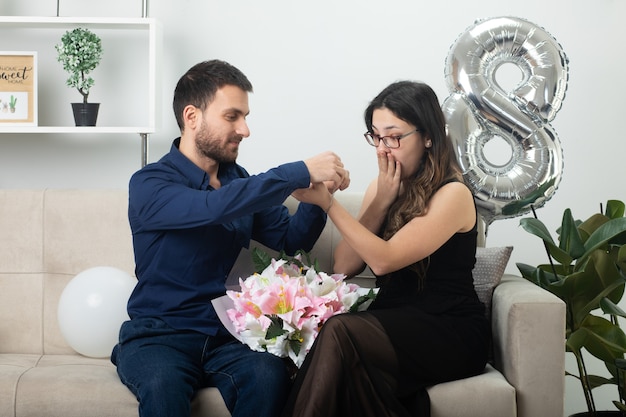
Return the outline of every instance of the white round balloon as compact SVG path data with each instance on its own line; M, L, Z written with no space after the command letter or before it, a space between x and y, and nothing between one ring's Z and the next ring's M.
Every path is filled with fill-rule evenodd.
M76 351L85 356L102 358L109 357L113 348L118 341L120 325L125 321L129 319L126 308L128 299L136 284L137 280L126 272L113 267L100 266L88 269L75 276L64 289L59 300L58 311L58 320L61 332L68 344Z

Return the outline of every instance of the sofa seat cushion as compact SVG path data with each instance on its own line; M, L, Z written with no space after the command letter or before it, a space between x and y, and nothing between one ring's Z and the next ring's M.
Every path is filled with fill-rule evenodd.
M0 416L15 416L14 412L15 396L18 384L23 374L29 369L37 365L40 355L33 354L10 354L4 353L0 355Z
M120 381L114 365L107 359L90 358L79 355L46 355L0 354L0 415L20 417L85 417L138 417L138 403L134 396ZM192 403L192 417L230 417L218 390L214 388L208 388L201 391Z
M108 359L99 359L83 357L78 355L42 355L35 366L24 372L17 387L15 399L15 417L35 416L58 417L84 416L119 417L138 417L137 402L134 396L119 380L115 368Z
M90 416L95 417L137 417L137 402L134 396L119 380L115 368L108 359L98 359L75 355L0 354L0 415L23 417L45 416L54 417ZM483 374L463 380L439 384L428 389L432 405L432 417L448 415L480 416L485 417L516 416L515 390L498 371L488 365ZM217 389L208 388L200 391L192 403L192 417L231 417ZM490 403L493 413L485 414L484 403ZM459 399L451 403L448 398Z
M428 393L431 400L431 417L453 416L474 417L513 417L517 416L516 392L513 386L509 384L503 375L490 365L486 366L484 373L476 376L460 380L443 383L428 388Z

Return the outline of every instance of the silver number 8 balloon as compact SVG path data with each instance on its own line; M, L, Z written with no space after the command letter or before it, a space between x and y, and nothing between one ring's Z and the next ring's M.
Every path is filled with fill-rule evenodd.
M531 210L531 206L538 208L551 198L560 183L563 167L562 151L559 139L550 124L561 106L567 88L568 74L568 59L555 39L543 29L523 19L511 17L500 17L477 21L462 33L450 49L446 62L445 75L450 94L443 103L442 108L446 117L448 133L453 143L466 180L474 195L478 210L487 226L494 220L522 215ZM506 163L493 163L485 156L484 144L496 137L503 139L511 147L511 156ZM506 63L515 65L521 70L522 80L510 91L505 91L496 80L496 72Z

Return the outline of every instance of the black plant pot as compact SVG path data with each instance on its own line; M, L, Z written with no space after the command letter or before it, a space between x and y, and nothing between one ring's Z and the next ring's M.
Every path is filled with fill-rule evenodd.
M95 126L97 119L100 103L71 103L73 111L76 126Z
M622 412L618 410L610 410L606 411L586 412L582 412L570 415L569 417L621 417L626 416L626 412Z

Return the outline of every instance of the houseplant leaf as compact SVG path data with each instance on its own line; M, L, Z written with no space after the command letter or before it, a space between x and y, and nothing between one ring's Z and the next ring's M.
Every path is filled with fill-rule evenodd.
M623 239L626 234L626 217L621 217L623 218L612 219L605 223L594 231L589 237L585 243L585 254L580 258L584 258L589 255L592 251L605 245L611 240L617 238ZM623 244L622 240L618 241Z
M605 211L605 215L611 219L624 217L626 209L626 204L619 200L608 200Z
M616 358L620 358L626 350L626 336L619 326L602 317L595 316L590 314L585 319L580 329L576 331L586 334L582 341L583 345L593 356L602 360L606 363L613 364Z
M585 251L584 245L577 226L570 209L566 209L563 215L560 231L559 248L568 254L573 259L578 259ZM568 264L572 261L567 262L567 258L564 258L563 264Z
M619 301L623 295L624 287L624 281L611 259L612 258L602 251L596 251L590 257L584 269L570 275L566 278L562 280L563 291L567 294L567 301L569 305L573 321L573 329L575 330L589 313L599 307L601 299L608 297L615 302Z
M524 218L520 220L520 226L526 231L542 239L550 255L561 264L570 265L573 259L568 253L557 246L554 241L550 233L545 226L540 220L533 218Z
M626 318L626 312L617 305L607 298L605 298L600 301L600 307L605 314L608 314L622 317Z
M623 273L626 273L626 245L622 245L618 250L617 255L616 265L620 268Z

